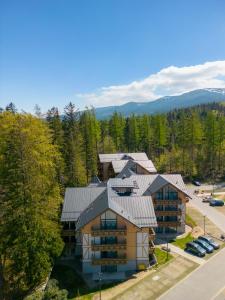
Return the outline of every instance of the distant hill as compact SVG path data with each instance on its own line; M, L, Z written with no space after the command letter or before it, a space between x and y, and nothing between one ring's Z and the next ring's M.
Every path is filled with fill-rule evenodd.
M216 102L220 102L225 101L225 88L208 88L206 89L200 89L189 92L176 96L168 96L160 98L154 101L148 102L129 102L123 105L117 106L113 106L96 108L96 117L99 119L104 119L108 118L116 111L124 115L124 116L128 116L135 112L136 115L147 114L164 113L175 109L191 107L196 105L209 103Z

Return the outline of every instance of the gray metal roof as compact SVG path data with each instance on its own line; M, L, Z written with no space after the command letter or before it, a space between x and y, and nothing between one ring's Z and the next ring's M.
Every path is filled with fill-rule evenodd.
M99 187L93 186L95 187L74 188L66 188L62 213L61 217L61 221L77 221L80 215L88 206L91 203L102 193L103 193L106 188L107 187Z
M152 194L154 193L164 186L168 184L170 184L177 188L179 190L186 194L188 197L192 197L188 191L187 191L181 175L179 174L159 174L161 175L157 175L157 176L150 186L149 188L149 192Z
M114 197L112 198L114 202L115 202L123 208L127 212L128 218L128 220L131 215L133 219L135 224L139 227L156 227L157 223L155 215L154 208L152 201L151 196L134 196L126 197L122 196L124 197Z
M138 153L124 153L106 154L99 154L99 159L101 163L110 162L117 160L127 159L140 160L145 161L143 160L148 160L146 153L142 152Z
M123 173L129 168L132 172L132 168L135 168L136 165L139 165L150 173L155 173L156 171L156 169L152 161L150 160L114 160L116 161L112 161L112 165L113 169L116 174L123 172Z
M133 224L139 227L156 227L157 223L153 205L152 200L150 196L136 197L120 197L116 196L112 197L112 196L109 192L110 187L108 190L103 192L99 197L88 206L80 216L76 225L76 229L78 230L87 224L105 211L109 209L113 211L117 214L121 216Z
M77 230L86 224L105 211L105 210L110 209L119 215L128 220L135 225L139 227L153 227L157 225L154 209L152 202L151 195L159 189L167 184L171 184L183 192L189 197L191 197L187 190L182 178L180 174L171 174L161 175L154 174L150 175L132 175L129 177L124 179L120 178L113 178L108 180L107 187L96 186L83 188L67 188L66 191L61 221L77 221ZM132 193L128 196L120 196L113 187L132 187Z

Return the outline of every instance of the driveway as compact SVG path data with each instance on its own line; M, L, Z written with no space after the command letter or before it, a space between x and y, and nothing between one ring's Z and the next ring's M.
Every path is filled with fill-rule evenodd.
M157 300L173 300L177 299L188 300L197 300L202 299L206 300L219 299L225 299L221 298L223 294L225 285L225 268L224 264L225 260L225 248L204 264L200 266L194 271L184 279L161 296Z

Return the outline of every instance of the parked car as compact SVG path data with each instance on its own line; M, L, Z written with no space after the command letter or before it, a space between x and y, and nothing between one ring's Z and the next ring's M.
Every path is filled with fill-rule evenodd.
M223 200L219 200L213 199L214 200L210 200L209 203L210 206L224 206L224 201Z
M197 239L205 241L212 246L213 246L214 249L219 249L220 248L219 244L214 241L211 237L203 236L201 236Z
M202 248L206 250L207 253L212 253L214 250L213 246L211 245L207 242L203 240L199 239L193 241L198 244L202 247Z
M201 186L201 183L198 181L194 180L193 183L195 186Z
M204 257L206 253L206 250L204 249L198 244L194 242L188 242L186 245L186 251L188 251L200 257Z

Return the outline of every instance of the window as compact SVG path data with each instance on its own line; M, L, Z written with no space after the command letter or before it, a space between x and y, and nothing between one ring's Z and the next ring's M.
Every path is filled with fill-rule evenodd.
M117 227L117 220L111 220L107 219L109 220L101 220L101 229L116 229Z
M63 222L63 229L65 230L69 229L69 222Z
M117 251L102 251L101 254L101 258L116 258L117 256Z
M124 188L120 187L120 189L118 186L117 188L113 188L119 196L130 196L133 190L133 188L127 187L122 187Z
M162 222L163 220L163 216L158 216L157 219L157 221Z
M163 227L157 227L156 229L155 227L155 232L158 233L163 233Z
M101 244L116 244L117 242L117 237L113 236L108 236L110 237L101 237Z
M101 272L111 272L109 273L113 272L117 272L117 265L102 265L101 268Z
M156 192L156 200L163 200L163 189L160 189L160 190Z
M116 229L117 227L117 223L116 214L109 210L107 211L101 215L101 229Z
M177 206L166 206L165 209L165 211L177 211L177 209L178 211Z
M70 222L70 229L75 229L76 227L76 226L75 222Z
M177 216L165 216L164 220L167 222L176 222L177 220Z
M166 227L165 230L166 233L177 233L177 228L171 227Z
M178 192L170 186L167 186L165 189L165 200L178 200Z
M163 211L163 205L158 205L155 207L155 211Z

